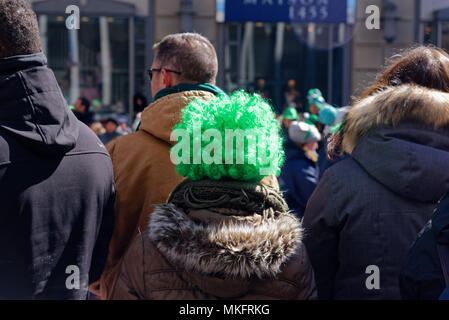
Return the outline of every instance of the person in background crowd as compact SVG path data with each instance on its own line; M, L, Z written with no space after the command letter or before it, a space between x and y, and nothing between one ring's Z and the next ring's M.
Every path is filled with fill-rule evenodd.
M304 117L306 122L313 125L317 125L318 123L318 116L320 109L321 106L324 105L325 101L320 90L316 88L314 89L310 89L307 94L307 100L308 104L305 114L304 112Z
M115 193L111 160L107 151L92 131L80 122L69 109L52 72L47 66L47 60L41 49L37 18L27 0L0 0L0 234L0 299L86 299L89 284L99 279L106 261L109 241L113 230Z
M305 241L315 272L319 298L324 299L401 299L398 278L408 250L420 230L429 219L437 202L449 187L449 57L445 52L431 48L421 47L411 51L380 75L377 81L350 110L341 129L332 136L328 149L331 154L336 150L350 155L327 170L309 200L303 220L307 235Z
M117 127L118 129L119 124L117 120L113 118L108 118L105 123L105 130L106 132L100 135L99 136L99 140L100 139L102 143L106 145L108 143L112 140L122 135L122 134L118 132Z
M281 117L282 121L282 134L284 141L284 149L296 149L296 144L290 139L288 130L292 122L299 120L299 116L297 111L295 108L289 107L284 112Z
M318 157L316 151L318 148L318 143L321 139L321 135L316 127L307 123L295 121L289 127L289 137L298 147L285 149L286 156L286 160L281 172L279 181L282 191L285 191L285 198L289 207L295 214L298 218L302 218L309 198L315 189L318 179L319 174L317 165Z
M322 145L318 148L318 156L319 178L320 181L325 171L330 167L346 157L345 155L341 156L334 155L330 159L327 154L328 140L331 135L335 132L338 131L343 124L345 118L351 107L347 106L336 109L336 114L334 122L330 125L325 125L323 132L323 136L324 136Z
M399 278L401 297L407 300L426 300L449 299L443 295L446 288L449 288L449 193L446 193L437 206L432 218L419 234L417 239L411 248L407 256Z
M336 108L326 102L319 89L310 89L307 96L308 104L308 112L305 112L304 115L305 121L310 124L317 126L320 131L323 131L325 126L333 124L336 118L338 112Z
M119 126L117 129L117 131L120 135L124 135L132 133L132 131L127 125L126 121L120 121Z
M267 100L271 99L271 95L269 90L267 86L266 85L266 81L264 78L260 78L257 80L256 91L256 92L260 94L263 98Z
M302 235L301 222L290 212L272 176L278 172L282 161L282 139L271 106L258 95L252 96L240 91L229 97L222 95L209 101L197 100L184 108L182 121L174 128L186 130L191 144L197 125L203 133L210 129L219 130L224 145L226 130L253 130L263 151L269 149L272 157L268 165L262 164L260 158L253 164L225 164L226 154L218 155L221 164L193 164L193 154L188 157L187 163L180 161L175 169L186 179L175 187L165 204L157 206L151 215L149 229L137 235L121 263L119 276L112 290L110 299L175 299L194 300L217 299L316 299L313 271L301 241ZM240 150L233 145L232 153L245 159L248 151ZM176 158L178 144L171 150ZM202 148L210 144L203 140ZM183 137L179 144L186 144Z
M290 107L294 106L295 108L301 112L303 112L303 110L301 102L301 96L300 92L296 89L296 81L293 79L289 79L287 83L287 88L284 94L285 96L285 103L286 107Z
M136 114L140 113L145 109L148 104L146 97L142 94L141 93L137 93L134 97L134 113Z
M82 122L88 126L93 122L94 122L94 113L89 110L90 108L90 101L83 97L79 97L74 104L74 108L73 112L78 119L78 120Z
M141 124L137 132L120 137L111 141L107 146L112 158L117 188L116 217L116 225L111 242L107 265L101 279L101 297L106 297L116 278L116 272L119 262L138 230L145 230L148 226L148 221L154 205L166 201L170 192L183 178L175 170L175 166L170 159L169 149L175 143L170 138L174 125L179 121L182 109L192 100L201 98L206 100L225 93L214 85L218 68L217 56L213 45L204 37L195 33L181 33L166 36L154 46L155 56L149 72L153 102L142 113Z
M90 125L91 130L98 136L99 136L105 133L106 131L106 130L102 124L101 122L95 122Z

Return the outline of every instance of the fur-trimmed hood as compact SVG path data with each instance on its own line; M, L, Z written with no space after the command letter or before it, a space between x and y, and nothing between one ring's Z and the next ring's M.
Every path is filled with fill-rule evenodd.
M172 263L196 274L227 279L237 279L246 280L254 276L261 278L273 277L280 272L281 265L296 253L302 238L302 230L300 222L290 213L282 213L275 217L268 218L258 214L243 216L223 215L218 212L207 210L193 210L187 214L180 208L172 204L157 205L150 218L149 236L163 255Z
M436 201L449 188L449 94L416 86L403 85L396 87L389 87L356 103L347 116L343 134L342 149L361 165L372 177L393 191L407 197L423 201Z

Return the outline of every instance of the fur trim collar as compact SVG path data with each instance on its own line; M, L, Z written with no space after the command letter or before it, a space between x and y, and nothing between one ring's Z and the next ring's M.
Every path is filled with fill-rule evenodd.
M391 126L395 127L404 122L413 122L429 126L435 128L440 128L449 126L449 94L443 92L412 85L403 85L395 87L389 87L379 92L361 100L352 107L347 116L343 133L343 137L342 148L344 152L351 154L357 144L359 138L364 135L370 130L378 127L387 126Z
M217 223L207 223L194 220L178 207L172 204L157 205L150 218L149 237L156 245L160 252L164 254L169 261L190 271L206 275L210 275L228 278L240 278L247 279L254 275L260 278L267 277L273 277L280 272L281 265L289 259L296 251L302 238L303 231L299 220L291 214L283 213L275 218L267 218L257 214L243 217L232 216L232 219L224 219Z

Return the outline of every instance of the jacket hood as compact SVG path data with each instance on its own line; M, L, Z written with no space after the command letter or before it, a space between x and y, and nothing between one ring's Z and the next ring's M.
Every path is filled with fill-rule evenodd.
M168 95L161 98L152 103L142 112L140 129L172 145L176 144L176 140L172 141L169 139L175 125L181 121L181 110L191 101L198 98L207 99L207 100L216 96L213 93L205 91L193 90L191 91L185 91Z
M449 187L449 94L416 86L405 85L386 89L360 101L351 109L347 117L343 133L343 150L348 153L376 180L394 192L403 196L423 202L436 202Z
M195 283L204 291L214 295L226 298L240 296L247 291L250 279L254 277L262 278L273 277L279 273L282 264L295 254L302 239L302 230L301 223L292 214L285 212L269 217L265 215L245 213L247 215L235 214L235 210L217 209L199 209L186 211L175 205L171 203L157 206L150 219L149 236L162 254L174 265L183 267Z
M46 67L46 56L42 53L32 55L19 56L0 59L0 130L15 138L27 147L41 154L64 154L74 148L79 132L78 120L69 109L52 71Z

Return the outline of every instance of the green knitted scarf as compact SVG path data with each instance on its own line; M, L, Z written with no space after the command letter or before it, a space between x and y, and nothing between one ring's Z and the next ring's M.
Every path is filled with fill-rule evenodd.
M258 214L263 215L267 210L273 211L276 216L282 213L288 212L288 207L280 192L269 186L260 183L226 180L203 180L193 181L187 178L177 186L171 193L167 202L172 203L185 210L194 209L223 208L245 211L249 214Z

